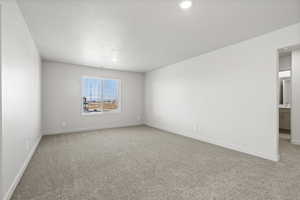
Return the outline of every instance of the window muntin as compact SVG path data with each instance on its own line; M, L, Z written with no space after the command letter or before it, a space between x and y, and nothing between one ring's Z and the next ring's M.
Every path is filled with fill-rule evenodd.
M83 113L87 114L90 113L101 113L106 112L119 111L120 109L120 81L115 79L94 78L92 77L84 77L82 81L83 86L82 99L82 109Z

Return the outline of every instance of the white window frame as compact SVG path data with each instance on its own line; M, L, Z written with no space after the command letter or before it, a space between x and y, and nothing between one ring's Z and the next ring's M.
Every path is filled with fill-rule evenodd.
M81 81L81 97L80 95L81 101L80 99L81 105L80 103L81 109L81 115L87 116L94 115L112 114L113 113L120 113L122 109L122 97L121 93L122 89L121 88L122 84L120 79L110 78L104 77L86 76L82 76ZM109 111L93 112L89 112L91 113L84 112L83 105L84 87L84 80L87 79L92 79L109 80L113 80L118 81L118 92L117 90L118 98L118 109ZM103 92L101 92L101 93L103 97ZM101 89L103 90L103 86Z

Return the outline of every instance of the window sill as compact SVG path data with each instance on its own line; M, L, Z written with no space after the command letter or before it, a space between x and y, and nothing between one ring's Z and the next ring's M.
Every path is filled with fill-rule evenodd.
M112 114L121 113L121 111L119 110L115 110L113 111L99 112L93 112L89 113L81 112L81 115L84 116L88 116L101 115Z

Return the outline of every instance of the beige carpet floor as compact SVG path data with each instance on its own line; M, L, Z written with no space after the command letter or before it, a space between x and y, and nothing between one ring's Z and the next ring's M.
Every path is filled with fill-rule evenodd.
M84 133L78 133L43 137L37 150L13 196L12 200L295 200L300 199L300 147L289 144L286 140L281 140L281 161L277 163L187 138L144 126L103 130Z

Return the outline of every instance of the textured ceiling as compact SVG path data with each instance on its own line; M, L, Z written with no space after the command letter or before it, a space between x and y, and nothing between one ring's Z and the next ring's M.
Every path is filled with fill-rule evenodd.
M193 0L193 7L185 11L181 10L178 5L179 1L175 0L84 0L17 0L32 33L43 59L59 61L69 63L132 71L148 71L163 66L175 63L182 60L253 37L293 24L300 22L300 0Z

